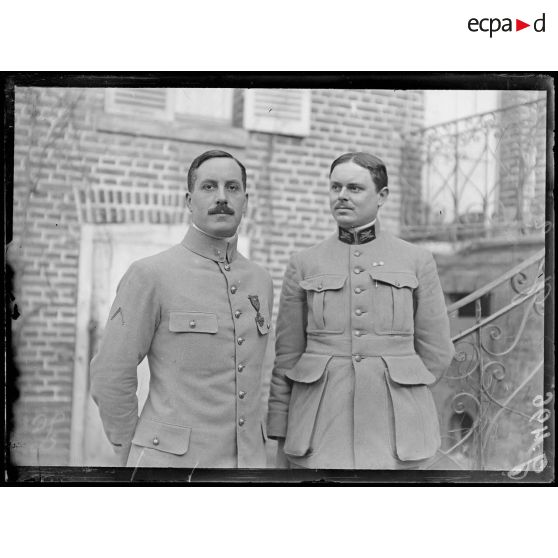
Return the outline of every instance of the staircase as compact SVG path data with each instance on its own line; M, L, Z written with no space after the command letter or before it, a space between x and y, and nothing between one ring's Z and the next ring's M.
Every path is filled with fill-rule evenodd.
M456 355L450 367L432 388L439 409L442 434L442 445L430 469L501 470L513 478L520 478L530 471L541 471L548 465L542 442L549 436L551 388L544 386L544 304L550 292L550 278L544 275L544 248L498 278L448 307L449 320L457 320L465 307L475 307L472 322L453 336ZM488 316L482 302L488 296L496 303Z

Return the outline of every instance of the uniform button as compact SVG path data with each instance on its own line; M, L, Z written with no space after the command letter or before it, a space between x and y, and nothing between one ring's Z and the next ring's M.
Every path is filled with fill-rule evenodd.
M230 271L231 268L229 264L226 264L223 266L225 271Z
M382 266L385 264L383 263L385 262L382 261L378 262L379 267L380 266Z
M241 417L238 421L239 426L243 426L245 423L245 419Z
M362 356L357 354L357 355L354 356L354 358L356 362L360 362L361 361L363 357Z
M398 288L400 286L400 282L398 281L396 281L395 284Z
M358 287L357 286L354 290L355 293L358 294L362 293L362 288Z
M363 312L362 311L361 309L357 309L356 308L355 313L357 316L361 316Z
M159 441L158 437L154 437L153 440L153 445L157 446L158 444L159 446Z
M317 288L318 290L322 290L323 289L323 285L321 284L319 284Z
M239 394L238 393L240 399L244 399L246 395L246 392L242 391L240 391Z
M373 262L372 265L373 267L374 265L374 267L378 265L378 263L377 262Z
M354 273L356 274L360 274L362 271L362 269L358 267L354 269Z
M242 372L245 367L245 365L241 364L239 364L237 368L238 370L238 372Z
M238 345L242 345L245 340L243 337L238 337L237 341Z
M241 316L242 312L240 310L236 310L234 313L235 318L239 318Z
M354 256L357 257L359 257L361 254L361 252L357 250L357 251L354 252Z
M190 321L189 326L190 328L194 328L196 327L196 323L193 319L192 321Z
M354 334L358 337L359 337L363 335L363 332L360 330L355 330Z
M231 286L230 291L233 295L234 294L237 292L237 288L234 284L233 286Z

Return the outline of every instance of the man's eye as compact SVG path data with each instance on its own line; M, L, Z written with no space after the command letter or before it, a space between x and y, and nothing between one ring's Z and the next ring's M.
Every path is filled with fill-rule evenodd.
M239 186L235 184L231 184L227 186L230 191L237 191L239 190Z
M203 184L202 187L202 189L207 190L211 190L215 187L214 186L213 184Z
M338 185L332 185L331 188L332 191L338 191L340 190L340 186Z

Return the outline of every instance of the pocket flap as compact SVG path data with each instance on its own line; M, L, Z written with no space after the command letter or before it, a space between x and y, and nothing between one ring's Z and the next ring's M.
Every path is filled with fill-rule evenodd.
M323 375L329 361L332 357L329 355L322 355L318 354L304 353L300 358L295 366L285 374L288 378L294 381L302 383L312 383L318 381Z
M140 419L133 438L132 443L140 446L178 455L184 455L188 450L191 431L191 428L168 424L146 419Z
M217 315L211 313L195 312L170 312L169 321L169 330L172 332L210 333L217 333L218 329Z
M347 276L345 275L319 275L321 276L310 277L299 282L299 284L303 289L311 291L320 292L327 290L336 290L340 289L344 286Z
M388 284L396 288L409 287L415 289L418 285L418 279L413 273L407 272L398 272L378 270L373 269L369 271L370 275L373 280Z
M436 382L436 377L428 370L419 356L416 354L404 356L386 356L382 357L386 365L390 377L393 382L404 385L429 385Z

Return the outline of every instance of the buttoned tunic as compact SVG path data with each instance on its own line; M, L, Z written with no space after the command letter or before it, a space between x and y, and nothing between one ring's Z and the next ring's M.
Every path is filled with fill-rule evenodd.
M284 451L295 466L314 468L343 468L394 469L415 466L434 455L440 444L439 425L435 405L429 387L448 366L454 353L444 299L433 258L427 250L412 245L380 230L376 222L376 239L363 244L348 244L340 241L337 235L291 258L284 278L277 324L276 355L269 400L268 435L275 438L286 437Z
M268 273L236 251L236 243L212 238L191 226L182 243L154 256L135 262L121 280L98 353L91 363L91 392L98 405L106 434L114 445L125 449L132 444L127 465L144 467L265 467L265 429L262 405L262 363L270 329L273 300L271 279ZM139 420L137 397L137 366L147 354L150 371L149 393Z

